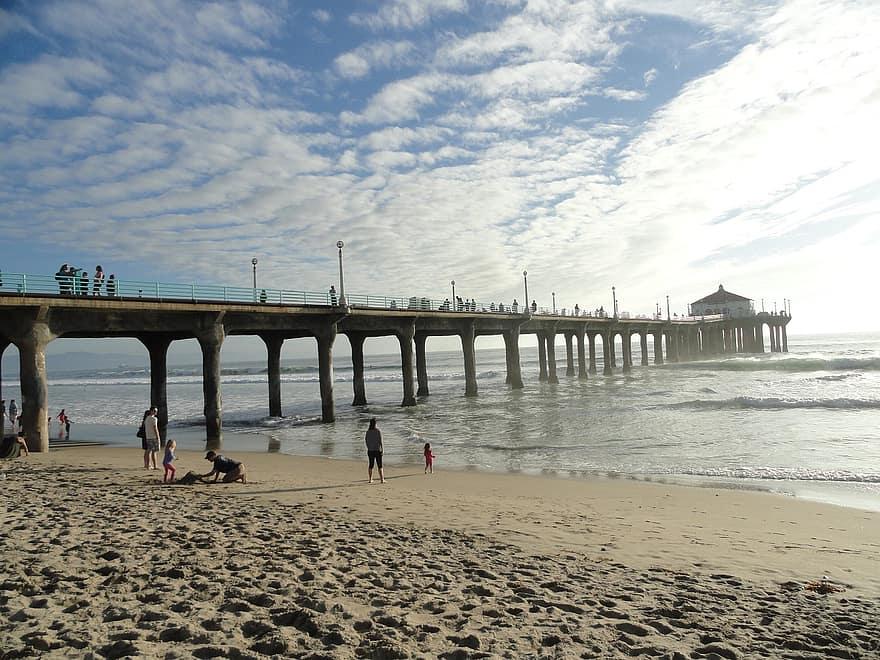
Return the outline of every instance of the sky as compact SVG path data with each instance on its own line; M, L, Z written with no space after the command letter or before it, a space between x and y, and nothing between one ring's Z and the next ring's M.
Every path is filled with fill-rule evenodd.
M350 293L446 298L455 279L457 294L482 301L523 301L522 270L538 304L610 309L613 285L622 311L651 314L669 295L673 313L722 285L769 308L791 300L790 334L880 330L880 312L870 291L877 280L880 197L880 4L873 0L533 0L176 1L169 0L0 2L0 270L51 275L63 261L93 270L98 263L121 279L251 286L253 256L258 258L259 286L320 292L338 283L336 241L345 241L345 289Z

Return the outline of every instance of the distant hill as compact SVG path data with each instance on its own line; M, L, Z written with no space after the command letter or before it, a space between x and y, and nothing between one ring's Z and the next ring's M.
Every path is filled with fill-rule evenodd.
M48 373L55 374L71 371L78 371L110 368L125 365L137 368L148 366L148 357L144 355L117 353L67 352L48 356L46 360ZM18 372L17 356L4 355L2 366L3 378L16 376Z

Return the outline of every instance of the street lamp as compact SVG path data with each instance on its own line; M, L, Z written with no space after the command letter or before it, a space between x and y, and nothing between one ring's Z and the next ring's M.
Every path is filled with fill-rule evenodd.
M346 307L346 301L344 289L343 268L343 252L344 242L340 240L335 244L338 249L339 270L340 292L339 302L341 306Z
M613 314L614 318L618 318L618 308L616 296L616 290L615 286L612 286L613 304Z
M555 292L551 292L552 298L553 313L555 314L556 313L556 309Z
M257 287L257 268L258 260L255 256L251 261L253 269L253 287L255 291Z
M451 280L452 292L452 309L457 312L458 308L457 301L455 295L455 280Z
M528 293L527 276L527 272L525 269L523 272L524 285L525 293L524 308L527 314L530 309L530 306Z
M667 308L667 321L671 320L670 307L670 299L669 295L666 296Z

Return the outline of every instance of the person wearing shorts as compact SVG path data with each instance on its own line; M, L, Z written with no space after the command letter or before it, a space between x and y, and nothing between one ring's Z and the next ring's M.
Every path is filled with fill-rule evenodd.
M371 418L368 429L365 435L365 442L367 450L369 464L368 471L369 483L373 483L373 474L374 464L377 465L380 482L385 483L382 460L383 448L381 432L376 426L376 418Z
M218 480L221 474L223 474L223 483L230 483L240 481L243 483L247 483L245 466L241 462L230 459L213 451L208 451L204 459L213 461L213 467L212 471L202 476L204 478L214 477L214 483Z

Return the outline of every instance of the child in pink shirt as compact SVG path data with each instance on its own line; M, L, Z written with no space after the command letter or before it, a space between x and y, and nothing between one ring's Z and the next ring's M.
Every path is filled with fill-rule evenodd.
M424 449L425 467L425 475L429 472L433 475L433 461L435 457L432 451L430 443L425 443Z

